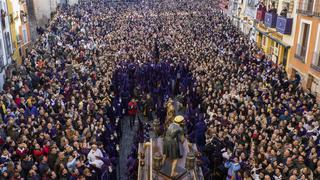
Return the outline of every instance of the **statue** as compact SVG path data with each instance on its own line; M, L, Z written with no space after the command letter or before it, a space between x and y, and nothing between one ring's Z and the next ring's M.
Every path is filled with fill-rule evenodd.
M166 108L167 112L166 113L165 126L165 130L167 130L169 126L173 121L175 116L175 111L172 99L170 98L167 103Z
M179 158L182 158L183 154L183 150L184 150L182 145L185 139L184 136L184 132L182 127L184 122L184 117L182 116L176 116L173 121L169 126L167 130L164 138L163 147L163 160L162 164L164 164L165 160L168 159L173 162L172 163L171 172L171 176L174 177L178 175L176 171L177 163Z

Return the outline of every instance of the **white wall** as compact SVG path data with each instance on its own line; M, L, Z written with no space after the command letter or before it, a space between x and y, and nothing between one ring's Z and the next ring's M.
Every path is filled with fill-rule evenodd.
M51 12L55 11L60 0L33 0L34 8L36 19L39 25L42 25L47 24L47 23L50 18Z
M5 28L2 28L1 22L0 25L0 48L0 52L2 60L1 65L2 66L6 66L10 64L11 64L12 42L11 44L11 41L10 26L7 6L6 1L7 0L0 0L0 9L3 9L6 13L5 24ZM2 90L5 78L5 68L2 68L1 66L2 71L0 73L0 90Z
M70 0L68 1L69 5L73 5L78 4L78 0Z

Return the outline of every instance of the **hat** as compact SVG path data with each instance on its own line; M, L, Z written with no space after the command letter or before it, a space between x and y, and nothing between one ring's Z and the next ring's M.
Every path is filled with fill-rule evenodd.
M184 121L184 117L180 115L179 115L175 117L174 120L175 123L183 123Z

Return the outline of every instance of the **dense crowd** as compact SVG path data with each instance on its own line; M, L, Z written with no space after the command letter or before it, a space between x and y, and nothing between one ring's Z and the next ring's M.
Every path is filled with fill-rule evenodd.
M226 177L230 179L320 179L319 121L320 110L315 100L302 90L299 76L289 80L283 66L273 64L256 45L234 27L231 22L217 7L217 1L177 1L171 0L134 3L118 3L114 4L99 0L81 1L78 5L59 8L46 29L42 31L40 36L21 66L12 73L12 77L6 81L0 100L1 125L0 130L0 177L7 179L87 179L116 179L121 135L121 121L129 110L128 103L136 98L139 113L144 115L149 122L158 117L163 127L168 116L167 108L173 99L179 99L186 121L186 131L189 142L196 143L201 154L201 165L204 176L209 179ZM139 119L138 128L132 152L128 158L128 179L136 178L137 160L137 144L146 140L147 127Z

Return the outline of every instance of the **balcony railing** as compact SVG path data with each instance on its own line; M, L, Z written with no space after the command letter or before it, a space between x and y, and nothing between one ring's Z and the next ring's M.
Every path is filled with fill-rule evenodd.
M298 9L297 7L297 12L300 13L310 16L314 15L313 14L314 0L299 0Z
M320 17L320 0L317 0L315 3L313 13L314 16Z
M291 34L293 20L292 18L288 18L283 16L279 16L277 17L276 26L276 30L281 33L284 34Z
M275 28L277 23L277 14L275 13L266 13L265 15L264 24L268 27Z
M303 46L300 44L298 44L297 47L296 54L295 52L295 57L303 62L305 62L307 51L307 47Z
M320 71L320 56L319 52L314 52L313 55L313 60L311 66L312 68L318 71Z

